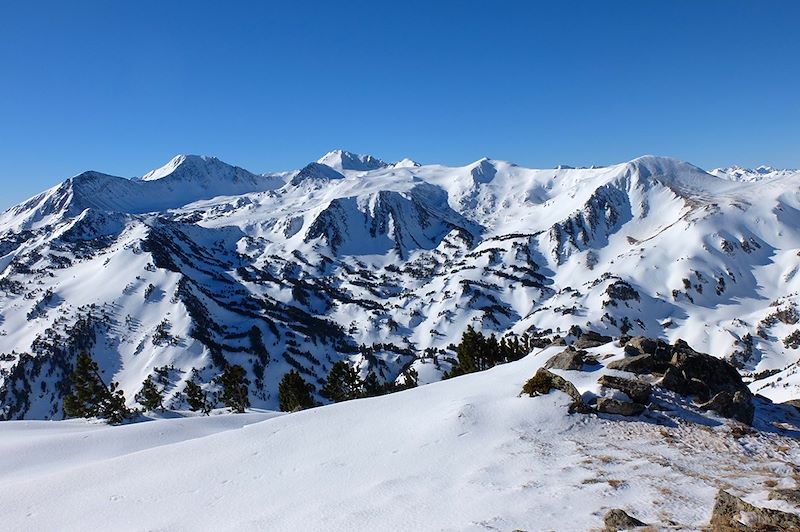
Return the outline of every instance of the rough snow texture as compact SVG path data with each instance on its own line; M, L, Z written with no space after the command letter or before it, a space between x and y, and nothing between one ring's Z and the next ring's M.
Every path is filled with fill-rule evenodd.
M533 398L518 395L524 382L561 347L553 347L491 370L377 398L352 401L276 417L270 413L170 419L113 427L83 422L12 421L0 424L0 481L5 489L4 530L319 530L342 531L409 530L600 530L606 510L619 507L642 521L668 530L698 530L708 525L716 492L721 487L759 506L797 512L789 502L769 499L770 490L796 487L800 454L797 411L757 400L756 432L743 434L730 422L692 408L683 398L659 391L649 411L637 418L588 414L566 414L571 398L559 391ZM590 371L555 371L576 384L585 401L600 396L621 398L620 393L597 386L601 374L632 376L597 366ZM605 364L623 356L620 346L610 344L588 350Z
M614 166L586 169L529 169L485 158L463 167L385 162L373 157L336 151L298 171L259 176L209 157L180 156L142 178L131 180L93 172L81 174L0 215L0 417L7 419L57 419L76 353L88 349L99 363L106 379L119 381L131 404L144 379L157 367L169 365L168 404L179 409L183 403L173 395L182 390L194 367L207 388L226 362L243 365L248 371L253 406L275 409L277 384L286 371L296 367L317 389L333 362L346 358L365 375L370 369L389 382L412 364L423 382L437 381L455 354L447 349L469 324L487 333L566 335L572 325L614 336L622 333L685 340L695 349L731 360L752 381L752 390L780 402L800 395L800 337L797 306L800 287L800 172L715 170L714 175L674 159L647 156Z

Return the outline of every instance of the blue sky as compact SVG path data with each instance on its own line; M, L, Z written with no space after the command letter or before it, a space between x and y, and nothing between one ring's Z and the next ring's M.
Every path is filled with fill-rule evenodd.
M465 164L485 155L530 166L609 164L647 153L677 157L705 167L731 164L800 167L800 1L687 1L479 2L475 1L329 2L242 2L166 1L3 2L0 11L0 208L5 208L83 170L93 169L124 176L140 175L180 153L210 154L257 172L297 168L337 147L394 160L407 156L422 162Z

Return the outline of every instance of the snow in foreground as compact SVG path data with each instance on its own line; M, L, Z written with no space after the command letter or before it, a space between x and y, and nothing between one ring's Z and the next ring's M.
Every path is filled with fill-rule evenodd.
M537 398L517 397L522 385L558 347L488 371L381 397L336 404L288 415L270 413L170 419L113 427L83 422L20 421L0 423L0 481L4 487L4 530L223 530L588 530L601 527L603 515L608 508L622 508L645 522L695 529L707 524L717 488L724 488L760 506L794 510L788 503L767 499L767 486L794 487L800 461L797 427L780 434L762 431L735 439L731 424L714 418L698 424L671 419L656 411L634 422L566 412L570 399L559 391ZM570 379L580 372L561 372ZM762 404L757 415L769 415Z

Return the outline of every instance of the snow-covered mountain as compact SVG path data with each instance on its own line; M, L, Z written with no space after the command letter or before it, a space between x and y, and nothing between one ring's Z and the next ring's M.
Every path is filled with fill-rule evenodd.
M754 169L744 168L740 166L734 166L723 168L717 168L709 171L709 173L718 177L739 181L754 181L792 175L800 173L799 169L777 169L767 165L761 165Z
M758 179L741 178L722 170L710 173L678 160L649 156L603 168L530 169L486 158L465 166L420 165L409 160L389 164L374 157L335 151L295 172L257 175L209 157L182 156L136 180L88 171L0 214L0 411L3 418L61 418L60 402L77 351L90 350L107 379L118 380L130 401L156 367L170 366L170 393L180 392L194 370L207 389L226 361L246 367L254 406L276 408L278 380L293 367L318 387L334 362L346 358L364 374L371 370L389 382L412 365L425 383L438 380L455 355L450 348L469 324L487 333L529 335L545 344L558 335L570 343L581 330L687 340L692 347L730 360L753 380L752 390L780 401L800 395L800 328L797 309L800 286L800 172L763 172Z

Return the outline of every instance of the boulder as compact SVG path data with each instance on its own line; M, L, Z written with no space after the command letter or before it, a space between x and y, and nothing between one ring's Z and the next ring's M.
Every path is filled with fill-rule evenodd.
M797 506L800 506L800 489L794 488L778 488L770 491L769 497L770 500L778 499L787 501Z
M576 370L581 370L583 366L586 362L585 357L588 352L581 350L576 350L573 346L568 346L565 350L553 356L542 366L547 369Z
M627 356L622 359L611 362L607 365L607 368L639 374L663 374L668 367L668 363L660 360L651 354L639 354L641 355Z
M746 397L738 390L732 397L728 391L723 391L718 393L708 401L699 405L698 408L705 411L710 410L716 411L720 415L724 417L735 419L747 424L752 424L754 413L754 407L751 399Z
M646 409L645 405L633 402L620 401L612 398L601 397L597 399L596 408L598 412L627 416L638 416Z
M581 411L586 411L581 395L572 383L544 368L540 368L533 377L526 382L522 389L521 394L526 394L532 397L548 394L552 390L559 390L565 393L574 400L569 409L570 412Z
M595 347L606 344L612 341L612 337L602 335L592 331L587 331L580 336L573 344L574 347L578 349L585 349Z
M795 514L766 508L757 507L745 501L722 490L718 491L709 526L713 530L739 531L762 530L777 530L781 531L800 530L800 516Z
M602 375L598 381L599 384L607 388L615 389L623 392L634 402L642 404L648 404L652 389L651 385L643 382L610 375Z
M696 352L683 341L679 339L672 348L672 356L669 362L670 366L659 385L669 390L685 395L695 395L709 409L718 411L721 415L734 418L744 423L752 424L754 410L752 393L742 380L738 371L727 362L707 354ZM717 395L725 391L727 395Z
M566 341L559 335L555 335L552 339L549 345L554 346L559 345L557 346L561 346L566 345Z
M624 346L625 353L629 356L634 356L644 354L648 354L653 355L657 358L665 361L669 359L671 351L671 346L663 340L649 338L642 336L638 336L628 339Z
M638 527L647 526L647 524L631 516L621 509L611 509L606 514L604 518L605 532L614 532L632 529Z

